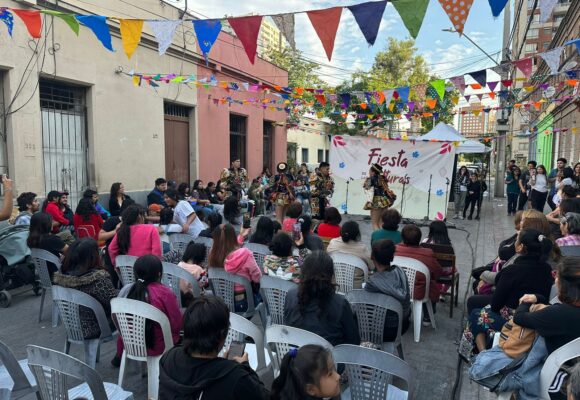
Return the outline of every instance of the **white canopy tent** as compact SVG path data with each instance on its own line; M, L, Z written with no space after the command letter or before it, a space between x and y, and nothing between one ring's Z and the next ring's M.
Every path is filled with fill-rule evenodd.
M456 153L486 153L491 150L483 144L475 141L465 139L455 128L440 121L431 131L424 135L416 138L416 140L426 140L424 141L434 140L456 142L461 142L457 148Z

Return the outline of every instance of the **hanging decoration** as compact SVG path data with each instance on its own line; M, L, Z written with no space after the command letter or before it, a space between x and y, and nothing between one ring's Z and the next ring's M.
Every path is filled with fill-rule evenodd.
M441 100L443 100L445 93L445 80L443 79L438 79L440 80L435 80L430 82L431 86L436 90L438 95Z
M144 20L134 20L120 19L120 29L122 41L125 52L129 60L140 43L142 32Z
M7 27L8 32L10 37L12 37L14 22L13 14L10 12L5 8L0 8L0 19Z
M147 21L153 32L158 42L158 49L159 55L163 55L171 44L172 43L174 34L177 27L181 24L182 20L162 20L160 21L154 20Z
M540 16L539 22L544 23L548 20L551 15L554 8L558 0L539 0Z
M196 34L198 43L200 50L204 56L207 66L208 62L208 55L210 51L218 37L222 27L221 21L217 20L194 20L193 22L194 30Z
M294 14L283 14L281 15L277 15L271 16L274 22L285 38L288 42L292 49L296 49L295 36L295 18Z
M367 42L371 46L375 44L383 14L388 1L384 0L385 1L369 2L347 7L353 15Z
M429 2L429 0L398 0L391 3L399 14L405 26L413 39L416 39L422 25Z
M77 15L76 17L79 22L84 25L91 29L97 38L103 45L107 50L113 51L111 35L106 21L106 17L102 16L94 15Z
M473 89L480 89L484 86L486 85L487 77L487 73L486 68L482 70L476 71L468 73L480 86Z
M532 72L533 62L531 57L527 58L526 58L518 60L513 62L513 65L523 73L526 78L530 77Z
M242 43L242 44L251 63L254 64L257 47L257 42L263 17L258 15L259 16L253 16L232 18L228 18L228 22Z
M540 54L540 55L544 60L550 69L552 74L557 74L560 64L560 60L561 54L564 48L565 47L561 46Z
M12 9L10 10L15 13L22 20L31 36L32 37L37 39L41 37L42 23L41 17L39 12L34 10Z
M498 17L506 6L508 0L489 0L489 4L491 8L492 12L493 17Z
M336 35L342 12L342 7L335 7L322 10L312 11L308 11L307 14L318 36L321 41L329 61L330 61L332 56Z
M439 0L439 2L448 16L454 27L457 32L462 35L465 23L468 17L473 0Z
M42 10L39 12L49 15L57 17L64 21L71 29L77 36L79 35L80 25L74 15L61 12L52 10Z

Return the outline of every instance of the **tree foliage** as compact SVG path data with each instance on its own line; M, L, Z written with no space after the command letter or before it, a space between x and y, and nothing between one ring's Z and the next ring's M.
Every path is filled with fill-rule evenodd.
M271 48L266 51L265 56L268 60L279 67L288 71L288 83L290 87L311 88L321 88L328 87L326 83L320 79L318 75L320 64L310 61L304 58L300 50L291 48L289 45L281 50Z

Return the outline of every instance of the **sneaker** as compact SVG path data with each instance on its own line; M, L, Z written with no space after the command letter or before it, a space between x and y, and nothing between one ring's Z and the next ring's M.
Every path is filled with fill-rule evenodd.
M111 365L116 368L119 368L121 363L121 358L119 356L115 355L115 356L111 361Z
M460 220L464 220L465 218L462 216L459 217Z
M425 327L431 326L431 321L428 314L423 316L422 325Z

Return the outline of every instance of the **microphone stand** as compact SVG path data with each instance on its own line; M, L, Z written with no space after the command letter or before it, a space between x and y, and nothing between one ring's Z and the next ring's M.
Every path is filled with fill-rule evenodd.
M446 177L446 199L445 206L446 204L445 220L447 220L447 210L448 206L449 190L449 186L451 182L449 178Z
M427 210L427 214L424 218L425 221L429 220L430 206L431 195L432 183L432 175L431 173L430 178L428 193L428 201Z
M405 195L406 179L403 184L402 194L401 201L401 217L405 216L404 215L403 208L404 210Z
M349 177L346 181L346 193L345 204L344 215L348 215L348 203L349 185L351 180L353 180L353 178Z

